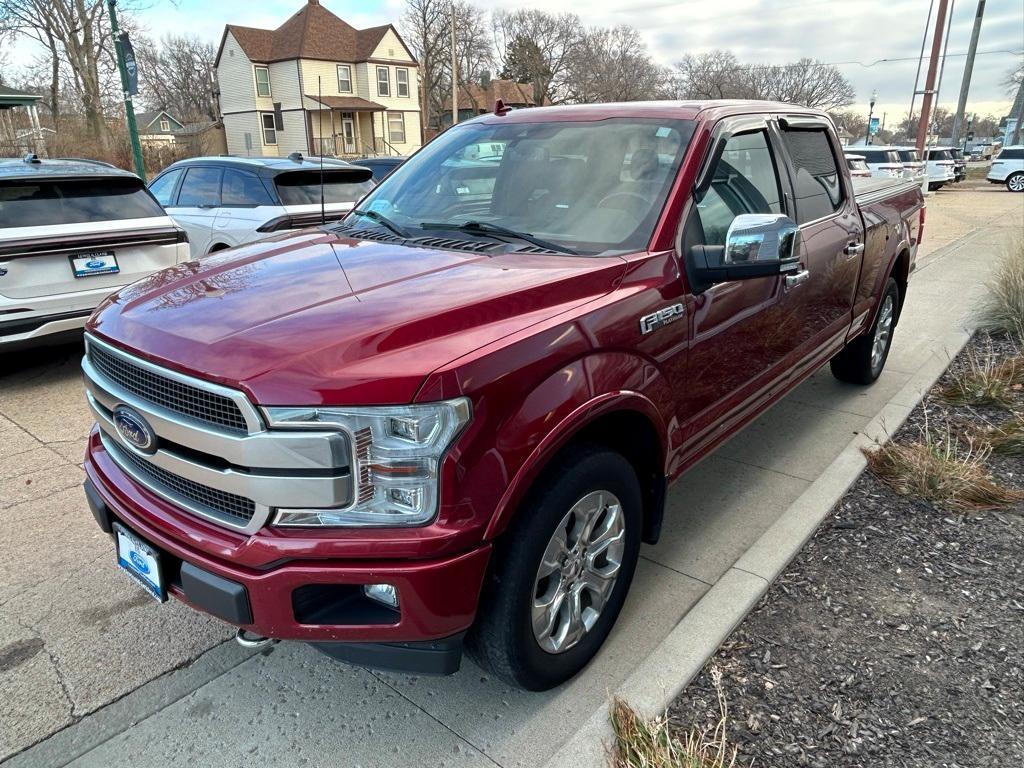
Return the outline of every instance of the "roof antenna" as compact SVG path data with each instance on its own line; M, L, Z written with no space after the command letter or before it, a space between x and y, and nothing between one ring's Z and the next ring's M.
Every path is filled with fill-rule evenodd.
M323 161L323 121L322 114L318 114L318 125L321 135L320 140L321 142L319 155L320 171L320 194L321 216L321 225L325 225L326 222L325 209L324 178ZM323 106L322 97L322 78L318 75L318 100L321 107Z

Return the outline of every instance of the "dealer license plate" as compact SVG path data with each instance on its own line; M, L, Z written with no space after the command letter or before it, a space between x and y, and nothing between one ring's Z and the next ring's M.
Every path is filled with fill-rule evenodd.
M162 602L166 600L166 592L162 577L160 555L158 551L118 523L114 523L116 535L117 564L134 579L156 599Z
M97 251L70 255L70 259L74 277L78 278L106 274L114 274L119 272L119 266L113 251Z

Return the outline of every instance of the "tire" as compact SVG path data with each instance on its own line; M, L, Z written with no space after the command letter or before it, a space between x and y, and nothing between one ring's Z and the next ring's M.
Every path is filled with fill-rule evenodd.
M831 371L838 380L849 383L865 385L872 384L882 372L891 347L893 332L896 326L900 295L898 285L894 279L889 277L881 298L879 311L872 327L868 333L863 334L847 344L830 362ZM879 345L876 350L876 339Z
M1011 192L1018 192L1016 193L1024 192L1024 172L1015 172L1008 177L1006 181L1006 188Z
M482 593L476 622L467 636L467 651L479 665L510 684L531 691L547 690L575 676L597 654L618 617L633 577L639 555L642 521L642 493L634 468L623 456L599 445L572 447L552 463L537 481L519 509L517 518L499 541ZM595 569L614 575L602 606L593 614L601 599L588 588L579 586L578 578L608 584L588 570L586 553L575 556L572 546L587 517L583 509L600 509L603 502L606 510L596 513L592 526L594 538L606 533L598 547L611 540L604 550L589 561ZM564 556L554 556L556 552L566 552L555 544L560 529L569 550ZM576 605L579 622L572 622L572 607ZM558 608L546 612L542 606L549 604ZM546 560L559 565L555 569L542 562ZM541 630L534 629L535 615ZM581 637L571 631L583 629ZM602 493L601 502L593 494Z

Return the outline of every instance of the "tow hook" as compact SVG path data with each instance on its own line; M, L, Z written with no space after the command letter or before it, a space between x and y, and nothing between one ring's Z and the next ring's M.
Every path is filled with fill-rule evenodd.
M263 648L269 646L279 643L280 639L269 638L250 633L244 629L238 629L235 635L236 642L243 647L251 649Z

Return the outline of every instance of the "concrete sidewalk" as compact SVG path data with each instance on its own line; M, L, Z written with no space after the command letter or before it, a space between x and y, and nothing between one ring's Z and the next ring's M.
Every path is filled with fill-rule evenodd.
M267 654L252 655L231 644L216 647L191 664L145 684L8 761L10 766L163 766L180 761L208 766L268 765L379 766L541 766L603 707L609 692L618 688L714 585L737 579L767 580L733 566L922 368L940 366L963 337L964 321L980 296L999 247L1024 224L1024 202L1004 194L996 224L972 231L948 246L923 251L885 373L871 389L841 385L824 369L692 471L671 491L662 540L656 547L646 547L628 601L609 642L593 665L569 685L545 694L528 694L508 689L467 662L456 676L438 679L385 674L335 664L306 646L282 643ZM147 657L122 646L117 656L108 657L106 677L133 676L146 669ZM216 643L216 626L193 625L180 616L173 639L181 646ZM91 568L113 570L112 563L101 560ZM145 638L152 630L138 627Z

